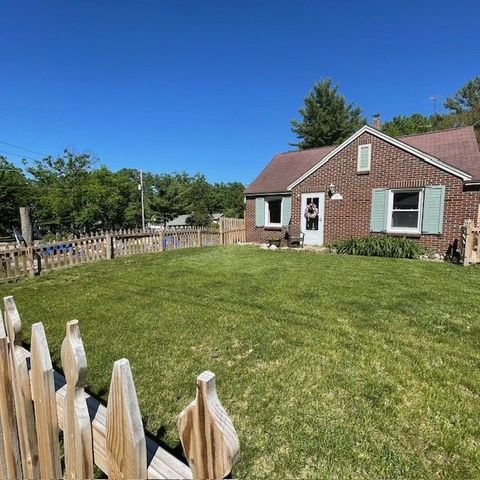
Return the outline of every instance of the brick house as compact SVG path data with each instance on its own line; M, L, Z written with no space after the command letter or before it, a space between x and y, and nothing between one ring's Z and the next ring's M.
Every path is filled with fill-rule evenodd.
M480 153L473 126L394 138L368 125L363 127L340 145L277 154L245 191L246 207L246 240L253 242L264 242L274 238L284 238L287 224L300 225L305 235L305 243L319 245L341 239L378 234L400 235L415 239L433 251L443 253L458 239L460 227L466 219L476 219L480 202Z

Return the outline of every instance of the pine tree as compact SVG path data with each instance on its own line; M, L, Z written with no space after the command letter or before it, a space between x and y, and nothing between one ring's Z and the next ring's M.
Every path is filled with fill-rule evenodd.
M445 101L444 106L448 109L454 111L455 113L459 113L480 108L480 76L477 76L468 82L455 93L453 97L450 97Z
M299 112L302 117L302 121L291 120L292 130L301 141L292 145L302 149L319 147L341 143L367 122L362 116L361 108L354 108L353 104L347 104L344 97L338 93L338 85L333 86L329 78L315 83L313 89L304 100L304 107L300 108Z

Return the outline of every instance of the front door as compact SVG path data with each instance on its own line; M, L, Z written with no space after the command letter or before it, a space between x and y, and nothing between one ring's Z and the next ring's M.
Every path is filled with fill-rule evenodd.
M319 193L303 193L301 199L301 227L302 231L305 235L304 239L304 243L308 245L323 245L324 217L324 203L325 195L323 191Z

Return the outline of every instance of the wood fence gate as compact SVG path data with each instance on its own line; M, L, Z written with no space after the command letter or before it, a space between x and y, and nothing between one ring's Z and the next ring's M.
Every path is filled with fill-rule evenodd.
M94 477L94 464L109 478L119 479L174 478L223 478L228 475L239 456L239 442L233 424L217 398L214 373L206 371L197 378L196 399L182 411L178 419L179 436L190 468L146 436L143 427L129 360L123 359L114 362L107 407L85 392L87 368L87 361L77 319L66 323L66 334L61 349L61 359L65 377L53 369L43 323L37 323L32 326L30 352L22 346L22 332L20 316L13 297L4 297L4 316L0 310L0 474L3 479L89 479ZM60 452L60 431L63 431L64 469Z

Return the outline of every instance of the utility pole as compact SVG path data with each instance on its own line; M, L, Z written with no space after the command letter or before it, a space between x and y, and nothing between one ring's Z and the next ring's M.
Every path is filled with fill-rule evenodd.
M144 171L140 170L140 183L139 188L141 192L141 203L142 223L142 230L145 231L145 217L144 198L144 191L143 176L143 172Z

